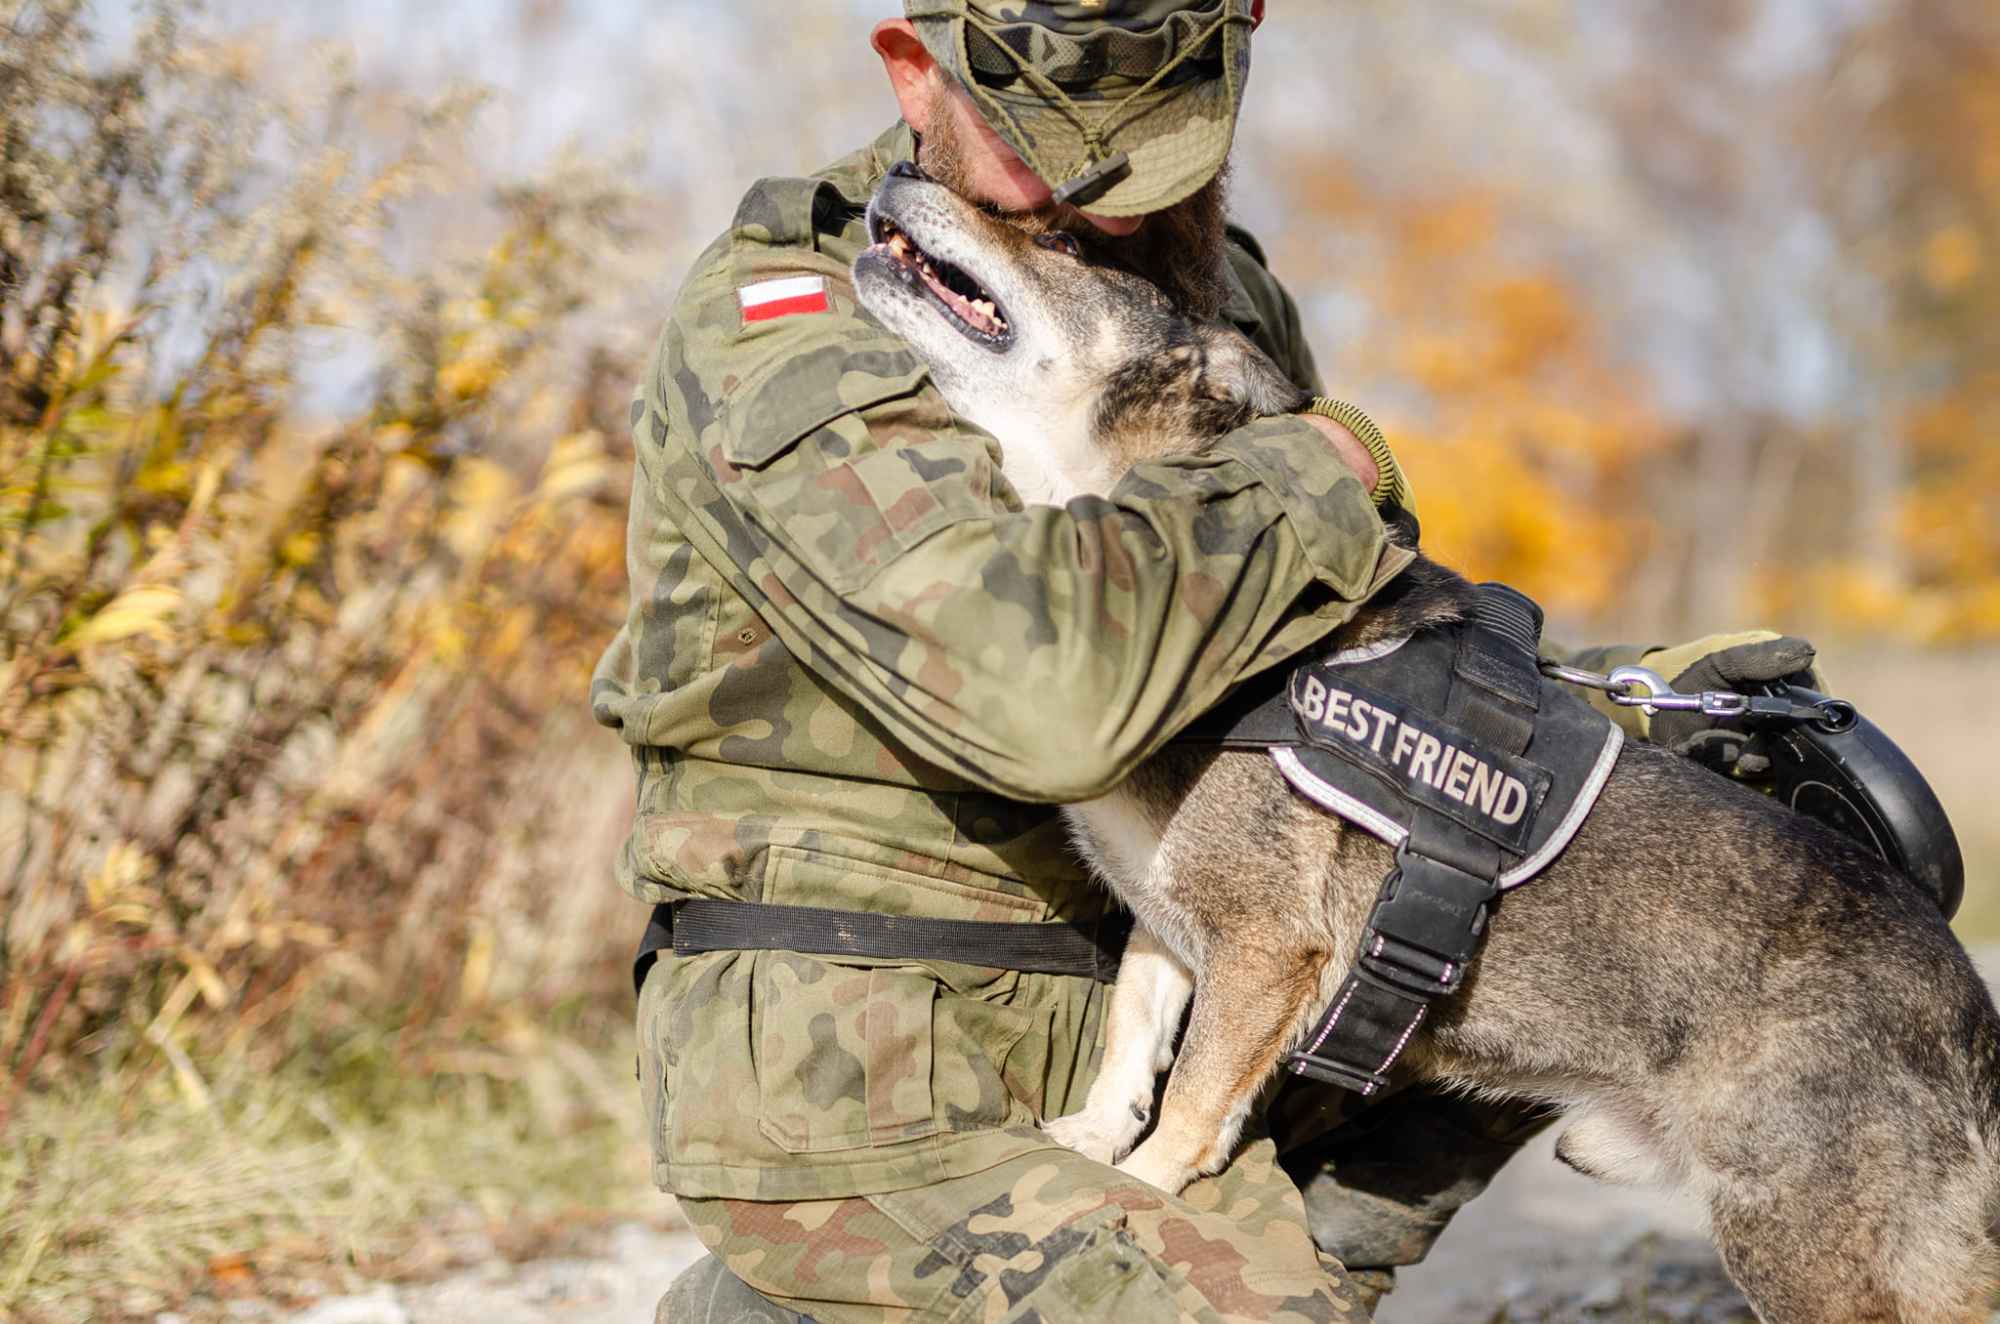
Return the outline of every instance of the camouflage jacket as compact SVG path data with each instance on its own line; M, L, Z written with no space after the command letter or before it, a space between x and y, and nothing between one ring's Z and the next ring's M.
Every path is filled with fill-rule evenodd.
M998 473L996 441L951 415L909 349L855 304L847 269L866 241L862 209L889 166L913 151L903 126L812 178L760 181L682 287L632 414L638 458L629 525L630 614L593 680L594 713L634 750L638 814L620 864L621 882L645 901L696 895L951 918L1089 921L1107 905L1069 851L1054 804L1099 795L1240 680L1318 640L1409 559L1388 543L1364 489L1308 424L1282 417L1248 425L1201 456L1137 466L1107 498L1025 508ZM976 1170L1049 1143L1032 1123L1081 1103L1103 1007L1103 989L1086 980L929 963L820 960L775 951L676 959L652 977L670 980L657 1180L683 1195L795 1200L898 1189ZM1240 233L1229 249L1234 291L1226 313L1307 387L1318 388L1293 304ZM825 278L826 311L748 321L738 299L744 286L799 276Z

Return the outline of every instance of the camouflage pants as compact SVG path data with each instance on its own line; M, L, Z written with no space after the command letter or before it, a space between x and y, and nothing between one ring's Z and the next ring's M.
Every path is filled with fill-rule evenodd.
M1227 1169L1172 1197L1064 1149L1040 1150L974 1174L900 1191L853 1198L784 1202L682 1198L681 1205L704 1244L763 1296L826 1324L896 1316L961 1320L1096 1319L1130 1308L1145 1318L1364 1319L1396 1267L1419 1262L1449 1220L1548 1119L1531 1107L1477 1102L1416 1088L1365 1108L1346 1091L1296 1080L1279 1090ZM712 1302L678 1301L683 1324L765 1317L722 1274L723 1293ZM659 1051L658 993L650 985L638 1016L642 1057Z
M1082 1321L1087 1320L1322 1321L1367 1319L1367 1309L1337 1263L1315 1251L1297 1189L1277 1165L1273 1143L1262 1137L1245 1146L1223 1174L1195 1182L1177 1199L1067 1150L1027 1155L976 1174L903 1191L843 1199L786 1203L684 1198L680 1204L704 1243L762 1295L825 1324L898 1318L948 1321Z

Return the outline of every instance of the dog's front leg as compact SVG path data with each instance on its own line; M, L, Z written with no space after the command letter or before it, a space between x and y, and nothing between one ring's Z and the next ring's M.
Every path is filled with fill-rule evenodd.
M1110 1163L1128 1150L1150 1121L1157 1074L1172 1065L1174 1037L1194 983L1191 973L1144 924L1138 924L1128 940L1110 998L1102 1063L1081 1111L1050 1121L1045 1128L1060 1143L1100 1162Z
M1300 1018L1317 991L1327 952L1295 949L1277 952L1227 948L1208 951L1195 992L1192 1016L1164 1096L1159 1123L1152 1135L1119 1166L1120 1171L1176 1194L1196 1176L1221 1170L1232 1152L1250 1107L1297 1029Z

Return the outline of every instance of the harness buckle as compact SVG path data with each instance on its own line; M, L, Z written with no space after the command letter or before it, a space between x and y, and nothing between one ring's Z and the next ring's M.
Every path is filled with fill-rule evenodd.
M1497 884L1411 850L1405 846L1398 850L1396 863L1364 930L1360 964L1370 974L1395 988L1425 996L1453 993L1461 986L1467 966L1477 951Z

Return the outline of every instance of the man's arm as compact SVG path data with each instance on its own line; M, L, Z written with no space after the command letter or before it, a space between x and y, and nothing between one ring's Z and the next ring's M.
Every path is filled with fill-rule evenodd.
M744 327L734 297L744 275L734 262L716 262L690 282L649 377L637 432L642 474L685 536L749 598L799 660L929 759L970 781L1016 798L1063 802L1100 794L1241 679L1325 635L1409 559L1389 544L1362 485L1313 425L1291 418L1262 420L1226 438L1202 456L1138 465L1106 499L1080 498L1063 507L1023 507L999 475L992 439L955 421L900 341L852 312L844 280L829 279L833 311Z

